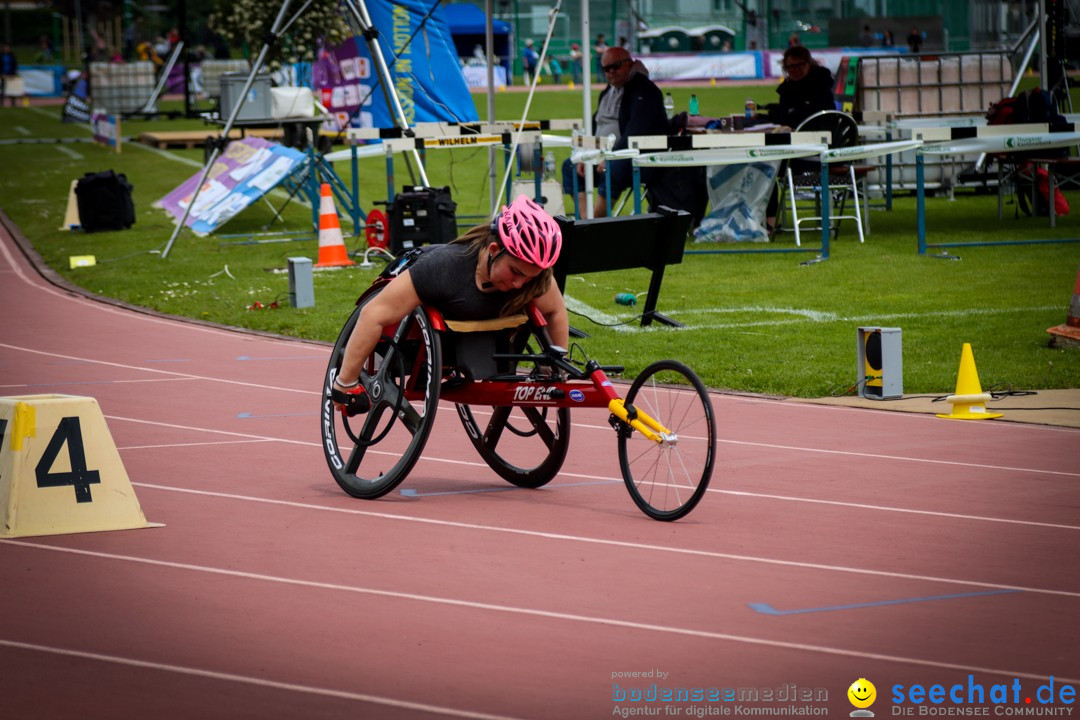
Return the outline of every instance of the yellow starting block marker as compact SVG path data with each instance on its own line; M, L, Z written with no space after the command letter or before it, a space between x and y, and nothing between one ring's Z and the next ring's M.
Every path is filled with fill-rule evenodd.
M0 537L19 537L155 527L161 525L147 523L95 398L61 395L32 395L15 397L0 397Z
M78 203L76 193L76 188L79 180L71 180L63 225L58 229L67 231L81 226L81 221L78 209Z

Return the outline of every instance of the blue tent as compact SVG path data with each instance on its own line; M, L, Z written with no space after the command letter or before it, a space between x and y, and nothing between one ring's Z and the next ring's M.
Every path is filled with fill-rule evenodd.
M459 57L468 58L473 57L475 46L485 47L485 36L487 24L487 15L477 6L466 2L443 4L442 12L451 34L453 42ZM510 43L511 27L509 23L501 20L493 20L494 52L498 63L506 67L508 75L510 71Z

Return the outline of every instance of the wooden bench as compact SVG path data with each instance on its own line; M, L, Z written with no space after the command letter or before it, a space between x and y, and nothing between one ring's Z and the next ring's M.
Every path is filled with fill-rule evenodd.
M220 131L197 130L195 131L163 131L145 132L139 135L139 142L158 148L184 148L189 149L205 147L208 138L216 138L220 136ZM230 131L229 139L240 139L246 135L275 140L282 140L285 132L281 129L252 129L240 130L235 128Z

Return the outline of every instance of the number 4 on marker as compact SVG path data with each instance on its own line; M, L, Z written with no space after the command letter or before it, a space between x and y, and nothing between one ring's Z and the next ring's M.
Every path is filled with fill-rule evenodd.
M35 469L38 488L73 486L77 503L93 502L89 485L101 483L99 471L87 469L79 416L63 417ZM71 471L61 472L50 472L66 440ZM0 439L4 429L0 427Z

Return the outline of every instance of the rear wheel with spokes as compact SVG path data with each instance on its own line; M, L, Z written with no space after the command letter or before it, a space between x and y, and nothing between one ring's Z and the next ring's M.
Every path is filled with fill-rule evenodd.
M418 308L404 318L390 334L384 334L364 366L365 384L371 403L369 412L348 419L333 406L330 395L333 381L340 369L346 345L363 307L373 295L353 312L337 339L324 377L321 418L324 454L335 480L344 491L355 497L370 499L381 497L402 482L419 458L433 424L438 403L441 367L441 347L438 334L433 330L424 308Z
M534 488L543 486L556 476L565 459L569 445L570 413L569 408L553 408L522 406L514 407L482 407L456 404L459 416L471 441L481 456L494 471L509 482L519 487ZM486 423L478 422L476 415L482 413Z
M463 404L456 404L458 414L470 440L483 459L498 475L514 485L525 488L538 488L550 482L561 469L569 448L570 420L570 409L522 405L511 407L473 406ZM533 346L540 342L527 328L521 328L511 341L511 350L515 353L535 354ZM537 367L518 367L516 362L502 369L508 373L517 372L522 378L531 377L536 383L538 391L545 383Z
M670 431L670 435L660 444L636 432L621 428L618 441L619 459L624 480L633 500L644 513L653 519L668 521L677 520L693 510L705 493L711 477L715 452L716 435L713 409L706 389L694 372L678 361L664 360L649 365L633 382L625 398L625 405L634 407L650 416Z

